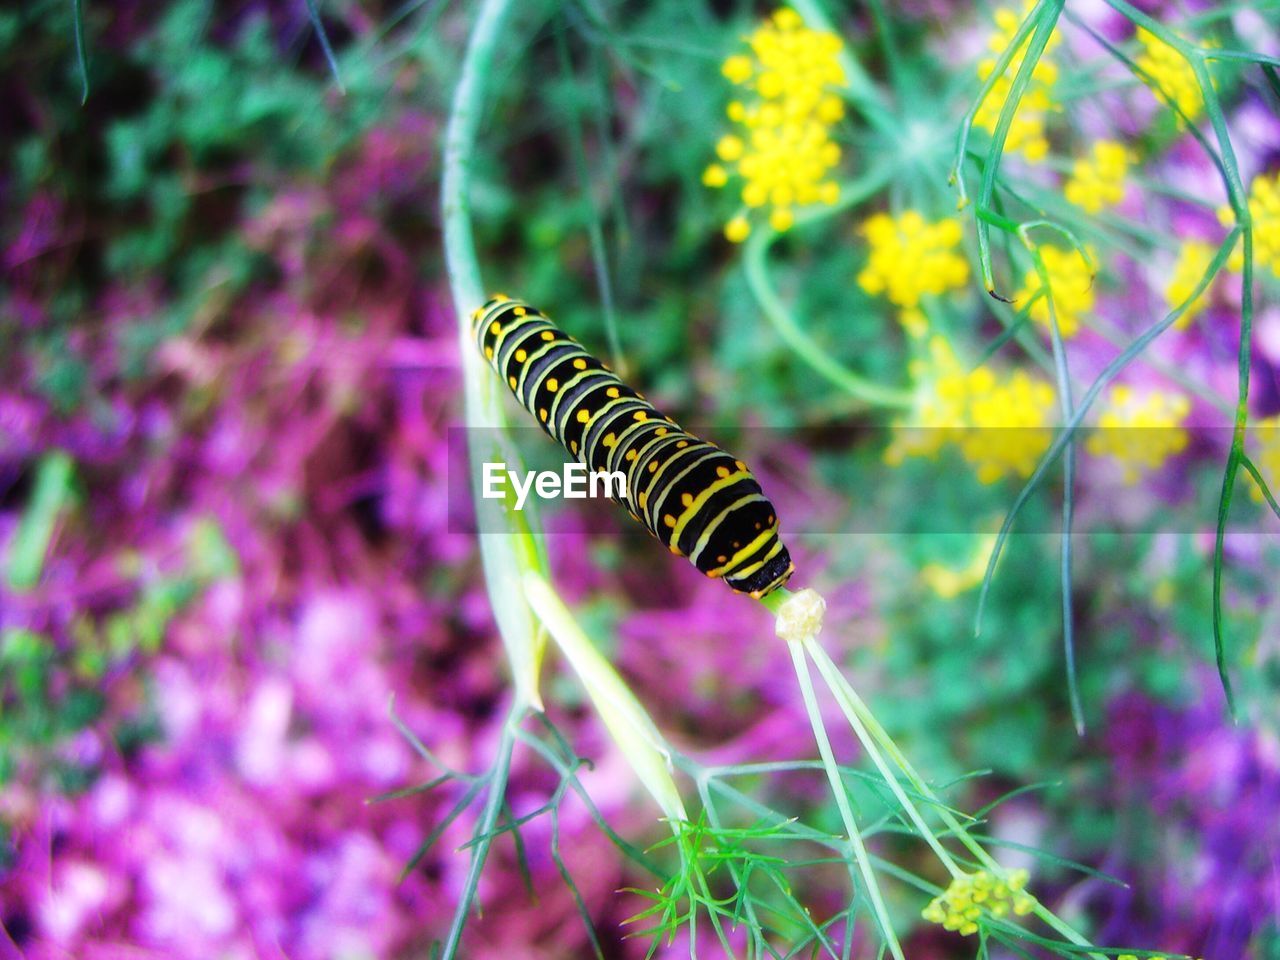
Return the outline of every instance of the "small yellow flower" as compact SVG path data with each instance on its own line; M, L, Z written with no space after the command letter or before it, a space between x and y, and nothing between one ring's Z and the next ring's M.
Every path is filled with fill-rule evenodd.
M1163 100L1173 102L1185 117L1193 121L1199 117L1204 108L1203 95L1193 67L1176 49L1143 28L1138 28L1137 37L1144 50L1136 59L1136 65L1149 77L1146 82L1161 95ZM1185 122L1180 115L1178 119L1179 128L1185 126Z
M1182 246L1173 274L1165 290L1166 302L1170 311L1186 302L1201 282L1211 263L1215 250L1213 246L1202 241L1190 240ZM1175 323L1177 329L1187 329L1207 305L1207 289L1191 303Z
M907 309L917 308L923 295L939 295L964 286L969 280L968 262L957 251L962 238L962 228L958 219L950 218L928 223L918 211L908 210L896 219L884 213L875 214L864 222L860 230L870 244L870 255L867 265L859 274L857 280L860 287L870 295L883 295L894 305Z
M1253 180L1247 202L1253 228L1253 254L1256 267L1270 269L1275 276L1280 277L1280 171L1270 176L1258 176ZM1239 273L1243 268L1243 244L1238 243L1227 263L1229 269ZM1226 227L1234 224L1234 215L1230 207L1224 206L1218 210L1219 219Z
M1073 337L1080 329L1081 319L1094 308L1093 277L1089 262L1077 249L1064 250L1046 245L1039 250L1049 281L1049 290L1032 304L1029 316L1050 331L1053 318L1050 313L1049 300L1051 295L1059 333L1065 338ZM1016 301L1025 302L1042 290L1039 272L1033 267L1026 272L1023 288L1014 296ZM1093 258L1093 251L1089 249L1089 258Z
M746 240L750 233L750 226L749 222L745 216L739 215L731 219L726 225L724 231L726 238L733 243L740 243Z
M719 164L711 164L704 171L702 177L703 184L709 187L716 188L723 186L727 183L728 175L724 167Z
M767 218L773 230L784 231L794 223L794 208L818 204L833 205L839 198L838 185L828 177L841 158L840 147L831 139L829 129L844 116L843 102L832 91L846 83L838 58L843 43L832 33L807 29L797 12L785 8L778 11L746 38L752 53L731 55L722 65L722 73L733 84L745 90L745 96L728 104L727 116L739 129L720 139L715 148L718 159L727 166L723 174L704 172L703 182L714 189L728 185L731 173L741 179L740 198L748 208L769 208ZM733 232L746 236L736 225Z
M1036 899L1024 890L1028 877L1026 870L1014 870L1002 877L985 870L954 878L944 893L934 898L922 912L923 918L966 936L977 932L979 922L985 913L997 918L1007 916L1010 911L1020 916L1030 913L1035 907Z
M1057 68L1046 56L1059 40L1055 32L1050 37L1040 58L1033 69L1031 82L1024 91L1006 138L1005 149L1012 152L1020 152L1031 162L1044 160L1049 146L1045 131L1047 116L1056 108L1051 91L1057 77ZM1017 51L1005 72L997 80L975 114L974 126L994 133L1001 112L1011 91L1013 81L1023 61L1028 40ZM1029 13L1033 3L1026 3L1021 15L1009 8L998 9L994 16L997 28L988 41L988 48L995 56L986 58L978 64L978 77L985 82L994 72L998 57L1010 46L1024 16Z
M734 55L726 59L722 65L722 73L733 84L740 85L749 80L754 70L751 59L743 55Z
M1131 152L1121 143L1103 140L1094 144L1091 158L1083 158L1075 160L1072 176L1065 185L1064 194L1067 200L1090 213L1096 213L1106 207L1117 205L1124 197L1124 179L1133 160Z
M784 232L789 229L794 223L794 215L790 209L784 207L773 210L770 215L769 221L770 225L775 231Z
M1125 482L1133 485L1147 473L1161 466L1167 459L1182 452L1187 447L1188 435L1183 425L1190 409L1190 402L1184 395L1153 390L1141 394L1125 384L1112 387L1098 421L1098 429L1091 434L1086 442L1087 451L1096 456L1110 457L1120 462Z

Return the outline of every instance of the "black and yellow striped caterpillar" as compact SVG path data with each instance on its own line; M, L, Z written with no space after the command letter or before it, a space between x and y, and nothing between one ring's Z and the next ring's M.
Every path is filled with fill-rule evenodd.
M674 553L686 557L708 577L724 579L731 588L759 599L785 584L795 568L780 538L776 511L745 464L714 445L686 432L652 406L538 310L518 300L498 294L473 313L475 336L485 357L543 429L591 471L622 472L626 477L625 496L615 498Z

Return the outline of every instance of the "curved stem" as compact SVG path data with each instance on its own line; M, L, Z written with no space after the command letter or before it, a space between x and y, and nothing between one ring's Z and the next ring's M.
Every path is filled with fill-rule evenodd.
M906 409L912 405L912 394L905 390L882 386L849 370L833 358L801 328L774 288L768 274L767 254L772 244L779 234L762 225L746 242L744 252L744 267L749 288L775 330L793 352L823 378L868 406L892 409ZM881 188L892 176L892 166L886 165L870 172L844 189L839 203L798 218L797 226L815 222L856 205Z

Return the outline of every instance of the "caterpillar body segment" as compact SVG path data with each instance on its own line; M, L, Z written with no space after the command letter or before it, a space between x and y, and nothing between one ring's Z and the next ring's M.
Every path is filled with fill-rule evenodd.
M624 473L627 492L617 500L673 553L686 557L707 576L722 579L734 590L760 598L783 586L795 568L781 539L776 511L745 464L716 446L682 430L554 324L541 311L521 301L497 294L473 313L474 332L481 353L543 430L590 470Z

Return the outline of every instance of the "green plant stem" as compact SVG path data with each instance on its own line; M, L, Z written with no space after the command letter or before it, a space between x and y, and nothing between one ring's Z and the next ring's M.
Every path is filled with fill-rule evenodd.
M958 191L960 209L969 204L968 191L963 178L963 165L969 155L968 142L976 116L982 105L1004 75L1016 54L1027 40L1036 24L1035 15L1039 10L1038 6L1036 11L1024 19L1004 51L998 56L990 74L984 82L962 119L959 127L954 161L949 179ZM984 247L979 254L986 252L985 269L983 274L989 293L992 289L989 273L989 252Z
M485 805L475 835L478 839L473 847L468 871L443 951L441 960L453 960L457 955L457 950L475 898L481 873L493 840L493 830L505 800L516 730L527 710L525 705L517 701L513 705L504 725L494 765L490 774L489 788Z
M1076 444L1072 433L1063 456L1064 486L1060 556L1060 578L1063 642L1069 702L1073 720L1078 736L1084 736L1085 724L1076 671L1072 598L1072 535ZM1057 390L1063 420L1068 423L1074 415L1074 404L1067 360L1057 316L1050 275L1037 248L1029 246L1041 287L1047 294L1045 300L1049 317ZM1082 248L1081 256L1087 256Z
M554 639L558 648L580 679L598 714L635 773L671 823L688 819L680 794L670 772L672 751L647 712L621 677L592 644L571 613L548 582L535 572L525 575L523 587L525 598Z
M867 890L867 894L877 924L891 953L896 960L905 960L902 948L894 931L867 852L850 807L846 790L838 769L816 698L803 646L793 642L788 644L808 716L837 805Z
M1014 77L994 129L981 180L978 207L980 211L989 210L992 205L996 180L1007 137L1023 95L1031 81L1032 75L1056 26L1064 0L1041 0L1028 18L1034 25L1023 59ZM996 297L990 255L989 222L980 216L977 221L980 261L984 283L989 293ZM1013 53L1021 48L1021 42L1015 39L1006 53ZM1003 69L998 63L992 76L1000 76Z
M849 686L839 674L838 668L828 657L814 658L814 662L841 710L887 785L920 834L953 877L960 877L964 872L955 862L925 822L918 809L902 789L897 777L885 761L880 751L850 701L842 695L844 686ZM818 646L816 639L812 639L804 644L812 657L812 649Z
M498 449L497 438L504 422L494 381L482 363L472 338L470 311L484 300L470 217L470 163L475 151L479 124L494 59L512 0L483 0L471 34L455 91L445 133L441 201L446 265L458 323L459 348L463 369L468 449L472 465L499 459L510 461L511 452ZM479 470L473 472L473 494L479 530L507 530L507 535L479 535L487 591L512 671L518 705L539 705L537 682L540 654L535 621L522 599L521 578L538 552L536 542L538 531L529 524L522 530L514 528L498 502L479 497Z

